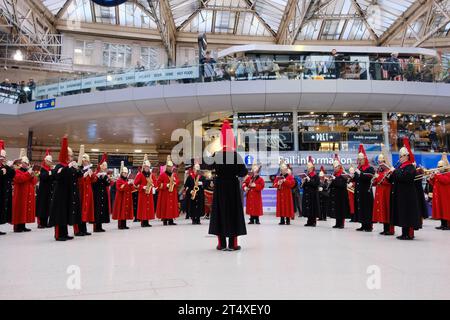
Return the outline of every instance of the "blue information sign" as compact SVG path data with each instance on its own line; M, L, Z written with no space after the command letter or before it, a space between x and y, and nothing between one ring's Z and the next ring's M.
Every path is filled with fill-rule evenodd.
M37 101L35 103L35 110L42 110L55 108L56 104L56 102L55 98L50 99Z

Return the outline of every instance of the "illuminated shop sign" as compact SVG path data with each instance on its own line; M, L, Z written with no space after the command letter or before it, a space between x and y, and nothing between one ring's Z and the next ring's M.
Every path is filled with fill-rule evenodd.
M342 140L342 133L336 132L303 132L302 135L302 139L304 143L312 143L331 142L341 142Z
M349 132L348 134L347 132L348 141L355 141L363 143L382 143L383 141L383 134L381 133L369 133L353 132Z

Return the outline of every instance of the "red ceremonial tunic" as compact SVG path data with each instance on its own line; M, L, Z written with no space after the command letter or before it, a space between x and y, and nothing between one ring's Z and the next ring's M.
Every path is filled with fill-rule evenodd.
M119 178L116 182L116 193L112 217L115 220L134 220L133 206L132 193L134 186L129 184L127 179Z
M92 184L97 180L97 176L93 172L92 176L82 177L79 179L79 183L80 199L81 204L82 222L88 222L92 223L95 222L94 211L94 197L93 193Z
M294 212L293 202L292 195L292 188L294 187L295 183L293 176L288 175L285 178L285 182L281 186L281 190L278 186L278 181L282 179L281 177L277 176L273 184L277 189L277 198L276 217L281 217L294 218L295 213Z
M167 185L170 181L169 175L164 171L159 177L157 181L157 185L159 189L158 195L157 208L157 217L160 219L173 219L179 217L178 198L178 190L179 180L176 174L173 173L174 177L175 185L172 192L170 193Z
M153 191L154 187L149 188L151 189L149 193L143 188L147 186L147 179L142 172L139 172L136 177L134 183L138 188L138 202L137 215L137 219L141 221L144 220L151 220L155 219L154 205L153 196ZM154 175L149 175L152 180L153 186L157 186L157 181Z
M257 185L254 187L249 187L252 182L252 177L248 176L243 183L242 187L244 190L246 186L249 189L246 195L246 214L252 216L263 216L263 210L262 197L261 193L264 188L265 184L263 178L259 177L253 182Z
M438 174L432 179L430 179L430 183L433 188L432 211L432 217L433 219L450 221L450 172L443 174Z
M386 177L380 184L380 182L390 170L386 170L382 172L378 172L378 177L374 179L373 185L376 186L376 190L374 199L373 212L373 222L386 223L384 224L390 223L390 198L392 186Z
M349 205L350 213L352 216L355 212L354 205L354 192L348 191ZM353 190L354 190L355 186L355 182L351 182Z
M29 174L28 171L24 171L19 168L16 172L14 179L13 201L12 206L12 219L11 224L16 225L18 224L33 223L35 222L35 186L37 182L37 178Z

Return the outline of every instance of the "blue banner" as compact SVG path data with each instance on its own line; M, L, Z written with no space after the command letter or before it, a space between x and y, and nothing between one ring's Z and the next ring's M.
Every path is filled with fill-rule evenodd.
M93 0L93 2L101 6L105 6L110 7L117 6L127 1L128 0Z
M57 99L53 98L51 99L36 101L35 106L35 110L40 110L51 109L56 107L56 100Z
M414 153L415 161L417 165L417 166L421 166L426 168L428 169L432 168L436 168L437 166L438 161L441 160L442 154L438 153ZM392 157L393 164L397 163L399 159L399 157L398 153L394 153L393 152Z

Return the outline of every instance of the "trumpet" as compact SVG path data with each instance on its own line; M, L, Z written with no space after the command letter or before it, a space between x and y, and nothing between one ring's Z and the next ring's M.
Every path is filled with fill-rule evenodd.
M191 200L194 200L196 197L196 195L199 190L199 178L200 176L198 175L195 180L195 184L193 190L191 190Z
M153 183L151 175L148 177L146 177L147 183L145 192L147 195L150 194L151 190L153 186Z
M440 174L445 173L441 171L449 170L450 169L450 165L446 166L444 166L439 168L425 169L424 168L424 173L416 176L415 179L415 181L421 180L425 178L429 178L432 175L436 174Z
M170 175L169 188L169 192L173 192L175 184L175 180L173 172L171 176Z

